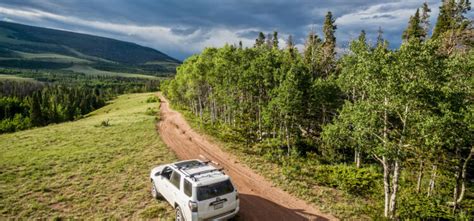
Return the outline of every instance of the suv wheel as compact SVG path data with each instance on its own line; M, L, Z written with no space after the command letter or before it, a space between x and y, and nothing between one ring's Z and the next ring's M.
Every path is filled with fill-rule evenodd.
M152 180L151 183L151 193L153 197L153 198L158 199L159 199L159 198L161 195L156 188Z
M177 206L176 209L176 219L174 220L179 221L184 221L184 219L183 215L179 206Z

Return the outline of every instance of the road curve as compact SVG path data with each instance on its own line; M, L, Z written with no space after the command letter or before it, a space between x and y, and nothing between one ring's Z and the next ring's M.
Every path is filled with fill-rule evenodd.
M241 199L239 217L240 220L269 220L273 221L282 220L338 220L329 214L324 214L304 201L292 196L286 192L276 187L271 183L245 165L240 163L235 156L223 151L219 146L211 142L201 135L192 130L181 114L171 109L167 100L160 94L158 94L161 100L161 105L160 109L161 119L157 125L157 129L162 139L176 154L181 160L200 158L200 155L205 157L218 163L225 168L225 172L231 176L233 182L239 191Z

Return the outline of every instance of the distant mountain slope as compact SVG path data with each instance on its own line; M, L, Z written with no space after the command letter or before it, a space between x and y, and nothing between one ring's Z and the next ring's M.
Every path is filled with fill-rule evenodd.
M78 64L83 65L87 65L95 69L107 71L115 71L155 75L168 75L174 73L176 67L181 62L157 50L136 44L103 37L25 25L14 23L0 21L0 67L7 67L36 69L65 69Z

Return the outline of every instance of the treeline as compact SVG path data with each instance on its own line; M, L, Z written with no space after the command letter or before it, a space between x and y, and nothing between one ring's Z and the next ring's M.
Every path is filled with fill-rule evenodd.
M137 78L117 76L97 75L61 70L37 71L21 69L0 69L0 74L12 75L24 78L30 78L40 82L52 84L58 84L72 86L83 86L96 87L111 91L111 93L119 94L156 91L159 87L160 83L160 79L155 79ZM12 87L16 85L0 84L0 95L6 96L11 95L13 90L17 93L22 93L21 90L28 90L28 87L24 87L15 91Z
M0 97L0 129L0 133L12 132L38 126L43 126L52 123L57 123L74 120L81 117L86 114L105 105L106 101L110 99L111 95L99 88L79 87L68 87L61 85L43 85L41 88L24 97L18 96L4 96ZM16 88L22 88L25 84L21 81L8 81L3 83L10 85L17 85Z
M39 126L44 126L49 124L75 120L105 105L107 101L112 99L119 94L156 91L158 89L160 81L156 80L110 76L96 76L69 72L65 71L45 72L5 69L1 69L0 73L33 79L21 80L10 80L0 79L0 133L13 132Z
M444 0L432 36L429 36L429 6L425 4L411 17L407 28L403 34L403 44L396 50L390 49L380 29L375 45L368 44L364 30L350 45L350 52L336 59L335 48L336 44L334 19L331 13L327 14L323 28L323 40L313 32L309 33L302 54L295 47L290 35L284 49L279 46L277 31L267 37L261 32L252 48L228 45L221 48L207 48L201 54L190 57L179 68L175 78L163 85L162 89L170 100L175 104L188 109L206 125L214 129L219 137L229 141L245 143L248 149L260 149L254 153L264 154L277 152L274 162L289 167L297 168L303 162L324 163L339 168L341 164L353 163L358 168L380 165L382 186L380 192L366 196L383 205L384 216L388 218L420 218L424 219L443 218L474 218L473 197L466 199L474 185L468 180L473 178L472 162L474 133L472 76L474 65L474 54L472 50L472 22L464 16L470 9L470 1ZM355 187L362 192L372 192ZM282 153L287 156L280 161ZM293 169L292 173L303 173Z

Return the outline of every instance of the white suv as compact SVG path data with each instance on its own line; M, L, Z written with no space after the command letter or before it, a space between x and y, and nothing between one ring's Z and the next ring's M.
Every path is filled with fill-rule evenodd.
M176 214L176 220L185 220L189 221L200 220L223 220L232 218L239 212L239 200L238 193L231 181L229 176L225 174L222 170L210 164L209 161L193 160L188 160L159 166L152 169L150 175L152 186L152 194L155 199L161 196L165 199L175 208Z

